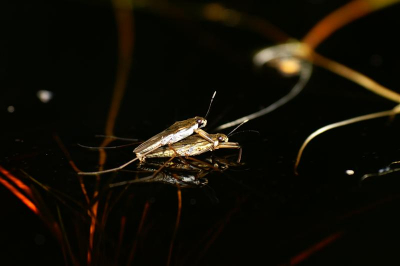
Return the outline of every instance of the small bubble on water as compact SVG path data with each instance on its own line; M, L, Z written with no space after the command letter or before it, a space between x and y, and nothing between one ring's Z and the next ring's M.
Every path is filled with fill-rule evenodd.
M11 105L7 107L7 111L10 113L14 113L15 109L15 107Z
M48 103L53 97L53 92L46 90L40 90L37 92L37 96L41 102L46 103Z
M346 170L346 174L349 175L354 175L355 171L354 173L354 170L348 169L350 170Z

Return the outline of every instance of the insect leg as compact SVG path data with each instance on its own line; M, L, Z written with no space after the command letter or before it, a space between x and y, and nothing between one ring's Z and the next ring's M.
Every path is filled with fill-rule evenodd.
M174 151L174 155L169 159L156 171L154 173L152 176L152 178L156 177L162 170L164 168L176 157L180 157L180 156L172 146L171 144L168 144L170 149L172 149Z
M219 145L214 148L217 149L225 148L230 149L239 149L239 153L237 162L239 163L241 161L242 151L242 147L238 144L240 143L232 142L221 142L223 143L219 143Z
M218 141L214 141L209 135L207 132L199 128L193 131L201 136L201 137L214 144L214 148L215 147L218 145Z
M139 159L138 158L138 157L135 158L122 165L118 167L105 170L101 171L91 172L79 172L78 175L95 175L107 173L112 172L114 172L124 168L125 167L130 164Z
M101 135L95 135L95 137L102 138L107 138L115 140L129 141L133 141L137 142L141 140L130 138L125 138L113 136Z
M134 183L140 183L151 182L154 178L154 176L152 175L150 176L149 176L138 179L131 180L127 181L123 181L115 183L110 184L109 187L111 188L115 187L122 186Z
M134 143L122 145L114 146L100 147L96 147L83 145L78 143L77 145L83 148L89 149L92 150L110 149L114 149L126 147L135 145L138 143Z
M188 157L185 159L189 160L193 160L192 161L201 163L207 165L207 166L215 171L219 171L219 168L216 167L210 163L202 160L200 160L194 157ZM203 169L201 167L194 165L189 163L189 164L194 166L195 167L199 169Z
M142 157L137 157L118 167L105 170L93 172L78 172L78 175L95 175L102 174L106 173L113 172L120 170L124 168L135 161L141 158L145 158L146 155L152 151L150 151L142 155L140 156Z

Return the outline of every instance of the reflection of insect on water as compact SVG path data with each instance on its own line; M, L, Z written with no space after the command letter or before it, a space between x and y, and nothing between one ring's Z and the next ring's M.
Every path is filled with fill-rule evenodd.
M173 161L160 161L162 162L146 163L148 162L139 165L138 170L151 173L151 175L143 177L138 178L133 180L123 181L116 183L110 184L111 188L115 187L124 186L129 184L140 183L149 183L158 182L168 184L182 188L195 187L201 187L208 184L208 180L204 177L208 174L213 171L220 170L220 168L216 166L211 167L202 165L198 166L193 166L186 162L182 163Z
M195 117L193 118L176 122L165 130L154 136L137 147L133 151L136 155L136 157L130 161L118 167L102 171L90 172L79 172L80 175L94 175L117 171L137 160L144 161L146 157L159 157L161 156L151 156L152 153L159 148L166 145L171 145L191 136L194 132L196 137L184 143L184 145L186 152L183 151L182 145L177 147L185 156L196 155L211 150L222 148L241 148L237 143L227 143L227 137L219 136L215 136L211 137L208 133L201 129L203 127L207 125L207 119L200 117ZM207 112L205 118L208 115L211 105L216 93L214 92ZM195 149L190 150L189 146L194 145ZM166 153L162 157L170 157ZM162 153L158 152L158 154L164 154ZM197 153L193 151L197 150Z
M213 172L222 172L226 170L231 166L240 166L241 163L234 162L228 158L212 157L208 157L203 160L188 158L192 160L183 160L179 157L177 161L166 160L147 162L139 165L137 169L141 171L153 173L152 175L138 178L133 180L123 181L111 184L110 183L110 188L128 185L138 183L149 183L158 182L180 187L181 188L185 188L202 187L208 184L207 175Z

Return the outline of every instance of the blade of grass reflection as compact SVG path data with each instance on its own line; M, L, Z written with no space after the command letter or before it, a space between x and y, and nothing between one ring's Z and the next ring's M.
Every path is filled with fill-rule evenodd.
M12 174L2 167L0 165L0 172L16 185L18 187L23 191L29 196L32 197L32 194L30 188L27 186L21 181L17 178L12 175Z
M38 209L35 204L24 195L20 192L10 183L4 179L0 176L0 183L4 186L13 194L19 199L23 202L22 203L26 205L32 211L37 215L40 215L40 213Z
M136 236L134 239L131 250L129 254L129 256L126 266L133 265L134 258L136 253L137 245L138 242L142 233L143 226L148 213L148 211L150 207L150 202L148 201L146 201L142 214L139 226L137 231Z
M112 192L111 192L109 193L108 193L105 199L103 208L103 210L104 208L102 217L101 222L100 224L104 227L107 221L109 210L108 212L109 208L110 202L112 194Z
M114 259L115 265L119 265L118 262L119 262L120 252L124 236L125 229L126 223L126 217L125 215L121 217L120 225L120 229L117 246L116 245L115 252L115 257Z
M30 197L30 199L26 196L21 193L16 187L4 179L0 176L0 183L4 185L7 188L31 210L43 220L47 225L60 244L62 249L64 258L67 265L67 260L64 243L61 230L58 223L56 222L54 218L40 194L33 186L30 187L28 186L4 168L0 166L0 173L7 177L8 179L13 181L16 185ZM72 253L71 256L71 260L75 259ZM78 265L77 263L73 265Z
M57 134L53 134L53 137L56 142L66 157L69 163L73 169L76 173L81 172L72 159L70 154L63 143L60 138ZM80 175L78 175L78 178L82 192L85 198L87 203L89 204L90 200L85 186L83 181L83 177Z
M93 249L96 253L95 253L91 255L95 256L97 260L103 252L105 251L101 250L101 249L106 241L106 231L105 233L106 224L108 219L109 209L108 207L112 194L111 192L106 195L106 197L101 196L100 193L98 195L101 200L102 204L101 205L99 204L100 208L103 208L97 213L99 217L102 213L101 219L96 219L96 226L97 224L96 230L97 232L96 237L96 244ZM97 261L93 261L94 265L96 265L100 262ZM99 201L95 201L96 204Z
M233 215L239 212L240 209L243 204L246 200L246 198L238 198L236 202L236 206L227 213L224 220L222 220L216 228L216 230L212 232L212 234L210 238L205 239L206 241L204 247L200 253L199 251L199 258L200 258L205 255L211 246L216 240L223 231L225 227L231 220Z
M182 201L182 194L179 185L177 185L177 191L178 207L177 216L174 230L170 245L167 263L167 266L169 266L171 263L172 254L176 237L180 222L181 217Z
M66 232L65 228L61 214L58 204L56 205L58 219L61 229L62 237L63 235L62 240L64 243L64 245L62 245L65 262L67 259L66 257L65 246L71 259L73 265L80 265L78 261L76 259L72 251L70 243L68 238L68 234Z
M329 225L324 225L325 229L327 227L331 228L335 224L343 224L343 220L344 221L352 219L363 219L359 217L361 216L375 211L379 211L382 206L398 200L400 198L400 194L393 194L370 202L358 208L350 210L342 215L336 217L335 220L329 220ZM350 228L346 228L346 233L342 230L328 236L323 239L309 248L301 252L295 256L290 259L290 265L297 265L305 260L313 254L342 237L348 232L349 233L354 232L354 229ZM359 223L356 222L354 225L357 229L355 230L358 231ZM314 226L314 229L320 230L321 226L317 227Z
M106 222L106 218L114 207L119 201L127 190L129 186L125 186L123 191L120 192L111 203L107 203L108 207L103 210L104 214L103 215L103 220L104 224ZM92 202L96 202L99 198L99 194L97 197L94 197ZM112 201L108 199L112 198L111 197L112 193L110 192L107 197L108 198L107 201Z
M134 26L132 2L128 0L113 0L112 2L114 10L118 34L118 61L116 77L111 104L108 115L106 124L105 133L106 136L113 136L113 133L115 125L115 121L117 117L128 79L131 65L134 43ZM100 153L100 167L104 164L106 157L105 153ZM113 140L109 138L105 138L101 146L105 147Z
M113 0L112 3L114 11L118 34L118 61L116 77L111 104L106 124L105 135L112 136L115 124L115 122L125 90L130 71L134 41L133 40L133 34L134 30L133 25L133 21L132 2L128 0ZM99 202L97 201L92 206L91 210L93 215L89 231L89 245L87 255L87 261L88 265L92 265L92 255L94 244L94 237L95 235ZM104 150L100 149L99 152L99 170L102 170L107 157ZM97 174L95 188L93 195L94 198L98 196L99 192L100 177ZM107 146L113 140L105 138L100 146L103 147ZM103 209L104 213L107 209Z
M201 257L203 258L212 245L218 238L223 231L225 227L230 221L233 215L239 212L241 205L247 200L244 198L236 200L236 206L232 209L226 214L224 219L214 223L205 234L202 235L202 238L197 240L195 244L197 245L190 251L185 252L185 256L180 258L180 265L202 265Z
M0 182L8 189L18 198L30 209L37 215L41 215L37 207L28 197L23 194L13 185L3 178L2 178L0 174ZM33 198L33 194L31 188L30 188L19 180L19 179L15 177L8 171L4 168L0 166L0 173L13 182L23 191L32 198Z
M61 247L66 265L68 260L65 244L68 244L67 247L68 248L69 243L65 242L62 226L63 226L61 223L59 224L48 207L47 203L43 199L40 193L36 189L35 187L31 186L32 196L33 200L40 210L40 216L50 229L58 241ZM73 263L73 265L78 265L75 257L72 252L69 252L69 257ZM58 204L56 204L57 209L58 211Z
M93 212L93 216L91 220L91 223L89 229L89 243L87 255L87 261L88 265L91 265L92 263L92 257L94 241L94 234L96 226L97 220L96 221L97 215L97 210L98 202L96 202L92 207L91 211Z
M370 202L355 209L351 209L345 213L335 217L335 219L329 219L328 223L313 226L312 231L314 233L318 233L329 228L336 227L337 225L341 228L343 227L344 221L348 221L351 220L355 221L352 227L345 227L346 232L342 229L333 234L326 237L312 246L296 255L290 258L290 265L296 265L301 263L313 254L342 237L345 233L350 233L354 232L353 226L357 227L356 231L358 231L360 223L356 221L362 219L363 220L362 216L375 211L379 211L381 207L397 200L400 198L400 194L394 194L392 195L386 196ZM303 237L307 237L310 232L305 231ZM283 266L288 264L282 264ZM350 223L345 223L348 225Z
M69 208L71 210L75 212L77 210L76 209L68 204L66 200L67 200L73 203L82 210L86 213L87 212L89 213L89 217L92 217L93 215L88 205L84 205L79 201L64 193L58 190L51 187L45 185L41 183L23 170L21 169L19 170L29 179L39 186L48 193L54 197L59 201L65 206ZM84 216L81 217L84 218Z
M326 237L320 241L309 248L303 251L290 259L289 265L296 265L302 262L315 253L329 245L337 240L342 237L344 233L343 231L339 231Z
M58 135L59 134L54 133L53 136L54 139L64 154L66 156L69 163L75 172L79 172L81 171L76 165L72 159L70 154L68 150L67 150L65 146Z

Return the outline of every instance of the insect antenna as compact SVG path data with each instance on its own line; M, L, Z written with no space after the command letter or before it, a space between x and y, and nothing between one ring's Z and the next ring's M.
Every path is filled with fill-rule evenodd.
M216 94L216 90L213 94L212 98L211 99L208 109L204 118L208 118L207 117L209 113L214 99Z
M236 127L229 133L228 132L227 137L230 137L232 134L234 132L245 123L249 121L248 119L246 120L241 123Z
M260 132L256 130L244 130L242 131L234 132L234 133L229 135L228 137L229 137L233 136L237 134L249 132L253 133L260 134Z

